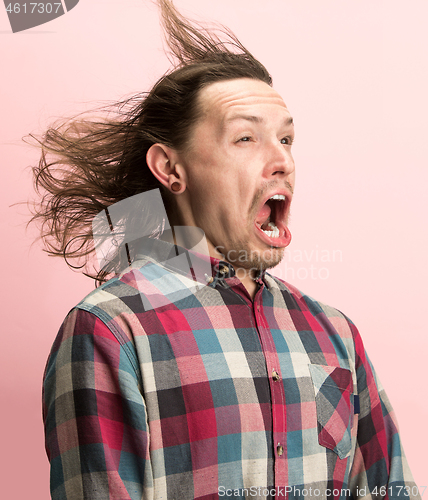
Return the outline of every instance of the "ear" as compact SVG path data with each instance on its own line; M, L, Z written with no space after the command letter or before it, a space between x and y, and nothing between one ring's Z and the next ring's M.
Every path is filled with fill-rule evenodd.
M186 187L186 178L185 171L178 161L178 156L175 150L163 144L158 143L151 146L148 151L146 157L147 164L154 176L169 190L175 194L178 194L184 191ZM170 188L174 183L174 189ZM178 185L180 189L176 189Z

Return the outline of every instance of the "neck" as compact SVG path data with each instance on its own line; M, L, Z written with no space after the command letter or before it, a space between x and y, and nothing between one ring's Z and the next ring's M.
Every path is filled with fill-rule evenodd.
M249 275L247 270L243 270L245 271L245 275L242 277L240 277L238 272L237 271L237 275L240 279L242 283L247 290L252 300L254 300L255 295L257 291L258 287L257 283L255 282L253 278ZM240 270L235 270L238 271Z

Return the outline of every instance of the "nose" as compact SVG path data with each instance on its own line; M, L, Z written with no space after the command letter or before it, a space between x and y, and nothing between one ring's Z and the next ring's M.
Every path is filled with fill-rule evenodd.
M271 180L272 176L282 177L286 178L294 173L295 169L294 160L291 151L291 145L283 144L279 141L274 141L269 148L269 153L266 158L265 175Z

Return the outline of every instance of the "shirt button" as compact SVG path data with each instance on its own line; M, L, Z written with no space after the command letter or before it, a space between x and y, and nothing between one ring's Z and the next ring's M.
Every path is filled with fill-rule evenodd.
M280 380L280 376L277 372L276 370L273 370L272 374L272 378L274 381L278 381Z
M282 456L284 451L283 446L279 444L278 444L277 448L277 452L278 456Z

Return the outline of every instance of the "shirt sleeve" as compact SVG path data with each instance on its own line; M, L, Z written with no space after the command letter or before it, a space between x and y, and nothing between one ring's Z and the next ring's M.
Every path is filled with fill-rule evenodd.
M51 499L65 500L98 499L130 500L146 498L152 486L152 478L148 447L149 441L146 420L146 410L140 387L138 365L134 347L131 341L120 334L91 313L75 308L66 318L53 345L45 371L43 389L43 413L45 428L46 448L51 467Z
M420 500L421 496L414 481L402 447L395 415L388 398L364 349L359 333L351 322L351 328L354 333L356 352L356 369L359 400L359 409L357 439L357 444L349 482L354 498L363 499L377 499L384 498L390 500L403 499L411 499Z

